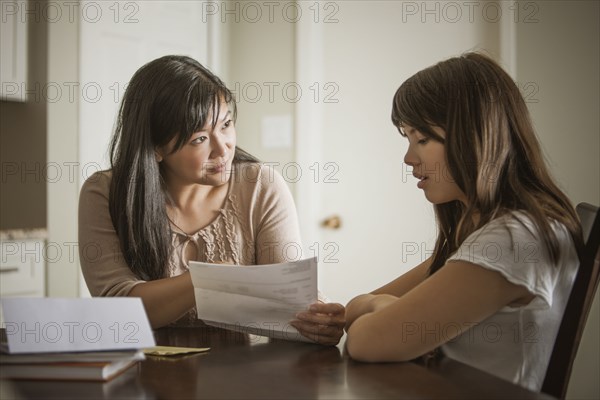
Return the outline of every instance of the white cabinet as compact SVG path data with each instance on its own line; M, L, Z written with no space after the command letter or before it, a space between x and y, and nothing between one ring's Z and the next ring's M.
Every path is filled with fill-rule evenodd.
M10 240L1 242L1 250L2 254L0 264L0 293L1 297L18 295L37 296L44 296L44 278L45 274L44 267L44 240L36 239L27 239L25 240Z
M0 24L0 39L1 43L0 50L0 100L18 101L22 102L26 101L27 79L27 14L24 12L27 2L23 1L2 1Z
M45 293L45 239L5 239L3 238L0 243L0 299L7 297L43 297ZM0 308L0 324L2 321L2 313Z

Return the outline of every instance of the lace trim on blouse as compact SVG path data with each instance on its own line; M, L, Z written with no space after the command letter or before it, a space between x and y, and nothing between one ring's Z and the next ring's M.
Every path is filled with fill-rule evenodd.
M236 195L227 196L226 202L216 219L210 224L194 234L188 235L175 227L172 234L172 241L174 250L169 265L169 276L175 276L189 270L188 261L199 261L213 263L217 262L230 263L237 265L251 263L255 256L255 251L249 230L245 223L241 220L238 208L236 204ZM186 251L190 245L195 247L196 256L188 260L186 256Z

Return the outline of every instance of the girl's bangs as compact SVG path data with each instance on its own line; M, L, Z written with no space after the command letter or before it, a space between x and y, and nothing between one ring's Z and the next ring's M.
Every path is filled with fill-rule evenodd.
M428 107L431 107L432 101L431 96L427 96L423 89L417 90L416 85L414 82L415 75L402 84L395 94L392 113L392 122L398 129L401 135L405 137L404 126L411 126L426 136L437 141L444 142L444 139L434 132L430 126L439 126L440 124L435 122L429 115L429 111Z

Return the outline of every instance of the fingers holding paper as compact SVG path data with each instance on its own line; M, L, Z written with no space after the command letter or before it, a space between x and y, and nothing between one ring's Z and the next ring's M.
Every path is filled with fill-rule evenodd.
M310 306L308 310L300 312L296 314L296 319L289 323L296 328L302 335L320 344L327 345L336 345L339 341L344 333L345 319L345 309L343 305L336 303L315 303Z

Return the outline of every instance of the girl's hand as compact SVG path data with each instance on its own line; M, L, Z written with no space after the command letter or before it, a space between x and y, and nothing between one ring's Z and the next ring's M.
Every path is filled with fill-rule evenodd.
M336 345L343 335L345 323L345 309L343 305L336 303L315 303L310 306L308 310L300 312L296 315L296 319L289 323L296 328L302 335L320 344L327 345Z
M375 294L363 294L352 299L348 304L346 310L346 332L356 319L365 314L377 311L387 306L399 298L395 296L386 294L373 295Z

